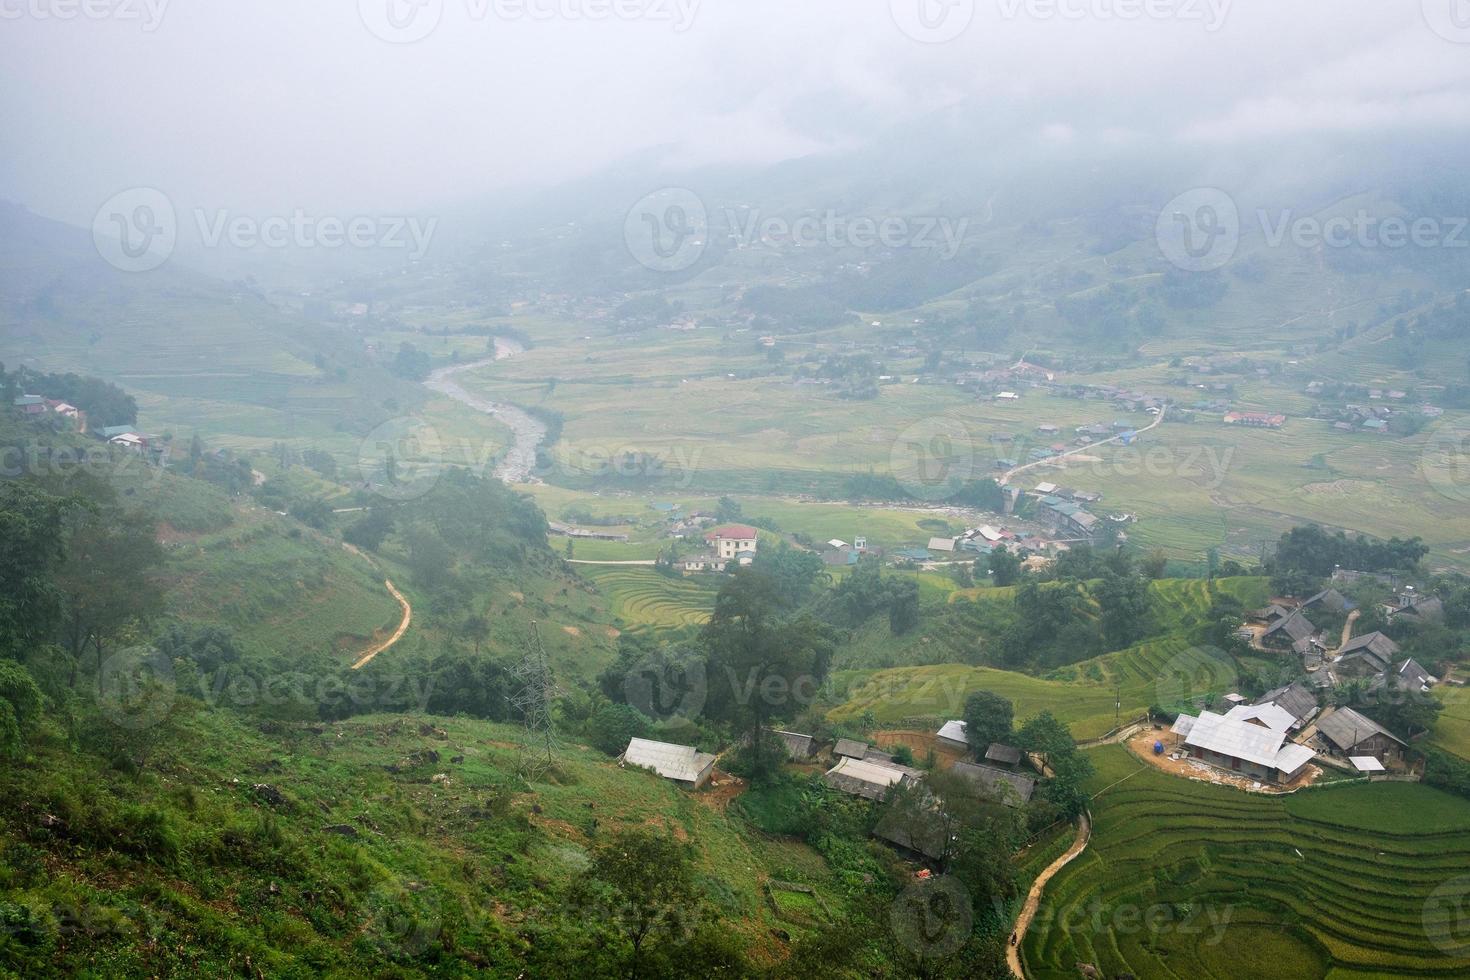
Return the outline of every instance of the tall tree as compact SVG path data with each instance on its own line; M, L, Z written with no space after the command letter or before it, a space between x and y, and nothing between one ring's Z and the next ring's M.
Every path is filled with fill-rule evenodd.
M0 658L22 659L53 638L62 610L62 595L56 583L56 575L64 560L64 528L67 517L82 508L81 501L73 497L60 497L24 481L0 481Z
M1011 737L1014 713L1011 701L993 692L983 690L972 693L965 702L963 716L966 726L966 735L971 747L978 755L983 756L989 745L996 742L1005 742Z
M775 579L754 569L742 569L729 579L717 595L713 613L701 635L707 655L708 712L747 734L752 750L752 767L758 779L775 765L774 755L768 751L762 731L774 717L792 717L810 705L826 676L833 650L830 630L809 617L787 620L779 618L784 603Z

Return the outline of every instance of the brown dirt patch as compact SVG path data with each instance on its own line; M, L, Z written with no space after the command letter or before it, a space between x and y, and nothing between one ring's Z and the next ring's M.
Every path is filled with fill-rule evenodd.
M581 628L570 625L560 627L568 635L574 637L580 637L582 634Z
M695 797L712 808L724 812L731 802L743 794L748 787L748 781L724 772L717 768L712 773L709 783Z
M873 733L873 740L877 747L885 751L890 751L901 745L908 747L917 761L922 761L932 748L939 768L948 768L958 761L964 760L965 753L939 742L935 734L909 730L881 730Z
M1249 792L1278 795L1291 792L1312 784L1323 772L1317 765L1311 765L1293 782L1285 785L1265 784L1246 776L1237 775L1196 760L1185 758L1171 759L1170 755L1180 751L1179 737L1171 735L1168 731L1148 728L1128 740L1126 745L1135 756L1157 768L1183 778L1229 786ZM1162 741L1165 747L1164 755L1155 755L1151 749L1155 740Z

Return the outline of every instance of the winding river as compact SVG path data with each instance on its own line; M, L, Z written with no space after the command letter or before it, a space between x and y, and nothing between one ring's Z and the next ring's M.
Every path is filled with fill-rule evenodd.
M496 465L495 476L508 484L539 482L533 475L536 468L537 454L547 435L547 425L515 405L492 401L469 392L454 379L459 375L524 352L524 346L516 341L495 337L495 357L434 370L423 384L430 389L482 413L494 415L513 432L512 445Z

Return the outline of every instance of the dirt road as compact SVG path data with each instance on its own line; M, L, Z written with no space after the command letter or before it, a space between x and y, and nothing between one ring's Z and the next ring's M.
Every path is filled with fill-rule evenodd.
M1082 446L1048 458L1020 465L1006 472L998 482L1003 486L1009 483L1014 476L1034 468L1062 462L1071 457L1088 452L1093 449L1123 440L1130 433L1125 433ZM1158 414L1150 425L1131 433L1135 437L1156 427L1163 421L1168 406L1161 406Z
M1089 816L1085 811L1080 817L1075 841L1067 852L1042 871L1033 884L1017 919L1013 934L1016 941L1007 947L1007 962L1014 975L1024 979L1025 975L1020 959L1019 948L1036 913L1045 887L1052 877L1084 851L1090 839L1091 825Z
M412 614L412 608L409 602L390 580L385 580L384 584L390 593L399 603L403 610L402 620L393 634L385 641L372 648L363 654L359 658L352 666L354 670L362 668L379 654L388 649L398 642L406 632L410 625Z

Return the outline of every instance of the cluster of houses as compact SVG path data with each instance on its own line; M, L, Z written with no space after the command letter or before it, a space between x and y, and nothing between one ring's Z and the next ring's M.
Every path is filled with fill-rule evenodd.
M22 415L28 417L41 417L50 416L68 420L78 432L86 432L86 413L74 406L60 400L47 398L41 395L23 394L13 398L13 408Z
M1366 680L1370 690L1390 688L1426 690L1438 681L1413 658L1400 658L1401 647L1390 637L1378 630L1350 638L1333 648L1335 639L1320 630L1311 618L1315 610L1331 616L1349 615L1357 606L1331 586L1293 606L1277 601L1253 614L1264 626L1259 635L1259 646L1265 650L1290 651L1301 658L1313 686L1324 690ZM1440 624L1446 615L1440 598L1421 594L1412 587L1405 587L1379 610L1391 622L1398 620Z
M90 433L101 440L115 446L160 458L167 457L167 447L159 437L143 434L132 425L118 425L89 429L86 412L64 401L33 394L23 394L13 398L13 408L24 417L35 419L50 418L63 420L79 433Z
M825 754L829 767L821 777L825 785L838 792L879 803L886 801L892 791L920 784L924 771L896 762L893 755L858 739L838 739ZM1022 769L1032 761L1018 748L998 743L988 746L982 763L955 761L948 771L969 780L982 794L1008 807L1022 807L1032 799L1039 777ZM632 737L617 762L622 766L646 769L690 789L699 789L710 781L718 757L689 746ZM922 839L906 821L892 818L892 810L875 824L873 835L916 853L936 859L943 853L943 843ZM824 757L814 736L782 730L770 730L794 763L814 763ZM940 744L968 751L964 721L947 721L937 734Z
M1369 776L1403 765L1406 742L1352 707L1320 707L1318 692L1300 681L1269 691L1252 703L1237 693L1224 698L1230 706L1224 713L1201 711L1198 715L1180 714L1170 730L1177 754L1245 778L1272 785L1288 785L1300 778L1314 760Z
M723 572L731 565L750 565L754 560L758 545L758 533L756 528L745 525L731 524L714 528L704 535L707 550L679 559L679 568L688 573Z

